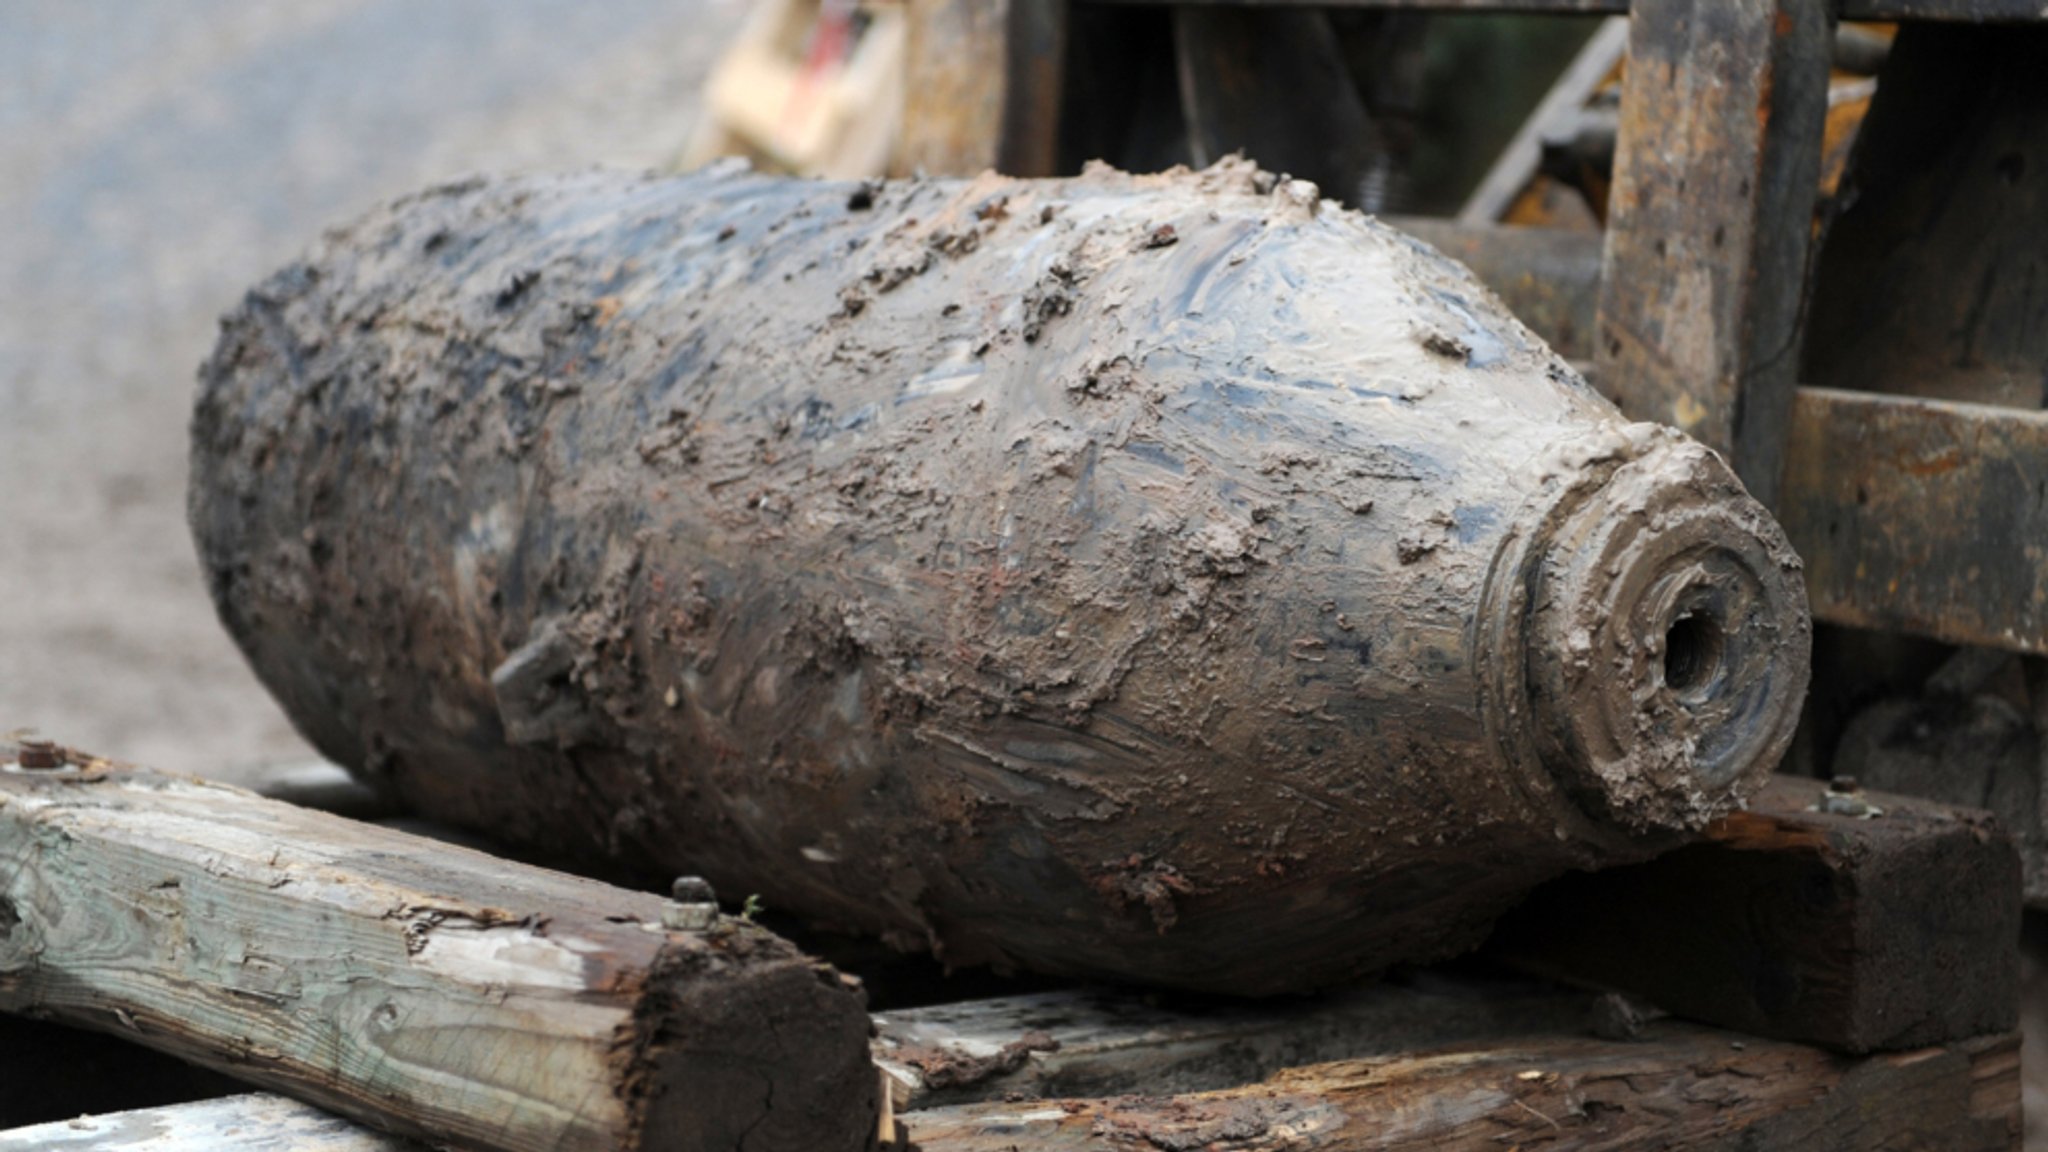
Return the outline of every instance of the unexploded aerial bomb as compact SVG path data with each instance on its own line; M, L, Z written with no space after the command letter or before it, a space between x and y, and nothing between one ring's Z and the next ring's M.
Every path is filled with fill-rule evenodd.
M336 233L246 297L204 368L195 425L191 517L220 614L266 683L319 748L431 814L534 849L760 895L770 906L945 957L1244 994L1311 987L1469 947L1516 894L1562 870L1645 857L1730 809L1770 771L1793 730L1807 674L1808 624L1796 557L1718 457L1673 432L1627 422L1457 266L1415 241L1237 161L1204 172L848 185L712 170L679 179L605 174L471 181L406 198Z

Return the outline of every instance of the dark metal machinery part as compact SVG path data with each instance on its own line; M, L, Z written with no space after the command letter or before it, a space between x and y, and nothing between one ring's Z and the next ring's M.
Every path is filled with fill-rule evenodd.
M1807 624L1795 560L1769 517L1698 444L1619 416L1455 264L1292 183L1234 162L1194 175L840 185L712 172L666 181L607 175L455 185L377 211L256 289L227 322L195 415L191 516L222 619L314 743L434 815L536 850L710 882L810 918L976 961L1256 995L1314 986L1468 946L1520 891L1565 869L1642 857L1697 829L1756 785L1788 742L1806 677Z

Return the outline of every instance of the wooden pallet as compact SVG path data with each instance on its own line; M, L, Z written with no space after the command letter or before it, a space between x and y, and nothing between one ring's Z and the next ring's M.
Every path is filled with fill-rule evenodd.
M1569 1026L1446 1043L1426 1024L1359 1037L1360 1049L1397 1048L1399 1052L1290 1068L1253 1083L1200 1092L1153 1090L1149 1073L1122 1081L1132 1090L1119 1096L981 1101L906 1110L891 1121L894 1141L931 1152L1051 1152L1071 1149L1268 1150L1313 1148L1328 1151L1673 1148L1860 1152L1879 1147L1985 1152L2019 1146L2019 1039L2001 1035L1863 1058L1666 1020L1647 1025L1634 1040L1606 1040ZM425 1146L363 1127L287 1097L258 1093L0 1131L0 1152L82 1149L148 1152L415 1152ZM1172 1045L1153 1050L1147 1035L1120 1027L1118 1006L1089 1056L1114 1049L1127 1067L1150 1055L1165 1084L1181 1076L1220 1075L1232 1068L1228 1042L1204 1041L1196 1073L1172 1063ZM1034 998L977 1002L948 1009L954 1020L997 1029L952 1034L962 1053L1009 1035L1003 1024L1042 1020L1058 1003ZM1518 1011L1561 1012L1572 1000L1531 1004L1526 994L1471 985L1458 994L1466 1012L1500 1012L1507 1033ZM893 1027L947 1028L927 1012L895 1017ZM1168 1014L1169 1033L1199 1023L1200 1017ZM1395 991L1380 1006L1398 1014L1411 1010ZM1059 1062L1044 1059L1029 1075L1058 1075ZM1077 1004L1075 1020L1091 1020L1100 1005ZM1008 1076L978 1085L984 1098Z
M1079 988L875 1010L860 1064L879 1140L939 1152L1076 1149L1743 1148L2013 1148L2020 1129L2016 1003L2019 870L2012 846L1982 813L1780 779L1750 811L1718 824L1701 844L1638 867L1567 879L1525 904L1476 964L1263 1004ZM0 1148L397 1151L417 1137L477 1148L613 1148L640 1137L602 1037L658 1011L665 1031L645 1070L687 1107L646 1109L688 1146L695 1110L723 1116L717 1069L767 1053L751 1032L829 1050L841 1032L823 1025L849 981L737 919L211 785L169 778L65 752L61 770L0 770L0 1006L95 1032L0 1016L0 1049L15 1054L0 1105L112 1114L0 1131ZM704 977L660 960L744 939L746 962L724 970L718 1002L765 987L776 998L737 1014L692 999ZM886 999L943 980L933 968L815 941ZM822 1118L812 1092L838 1065L815 1057L767 1109L795 1144ZM347 1005L388 1003L455 1030L453 1049L390 1019L350 1023ZM824 1128L866 1103L852 1097L823 1110ZM275 1093L223 1096L234 1080ZM225 1074L200 1077L162 1052Z

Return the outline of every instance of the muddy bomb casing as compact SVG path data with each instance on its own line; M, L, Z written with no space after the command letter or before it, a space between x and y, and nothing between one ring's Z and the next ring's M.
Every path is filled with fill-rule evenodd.
M536 850L661 875L701 872L721 890L946 957L1253 995L1309 987L1469 947L1517 894L1562 870L1645 857L1729 809L1768 774L1791 735L1807 675L1808 624L1795 556L1717 457L1673 432L1628 423L1452 261L1295 183L1231 162L1205 172L849 185L714 170L672 180L612 174L465 182L403 200L339 231L255 290L226 321L195 415L191 518L221 615L263 679L317 746L431 814Z

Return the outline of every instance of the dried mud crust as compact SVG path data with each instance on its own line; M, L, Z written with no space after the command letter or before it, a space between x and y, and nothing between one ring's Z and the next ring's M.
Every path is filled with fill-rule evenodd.
M194 416L193 524L224 621L311 740L430 813L541 849L660 873L701 872L729 891L946 957L1255 994L1307 987L1467 947L1514 895L1560 870L1647 855L1737 802L1788 739L1805 675L1804 606L1777 530L1714 460L1671 508L1727 503L1762 541L1769 636L1752 647L1777 680L1749 714L1756 759L1701 784L1666 707L1578 772L1586 741L1537 739L1578 724L1526 670L1546 572L1571 566L1550 536L1621 467L1694 450L1672 434L1627 424L1456 264L1293 183L1232 161L1203 172L848 185L765 178L727 168L669 181L609 174L474 182L427 191L335 232L228 316ZM1656 659L1615 671L1658 700ZM1661 776L1640 787L1629 758L1646 748Z

